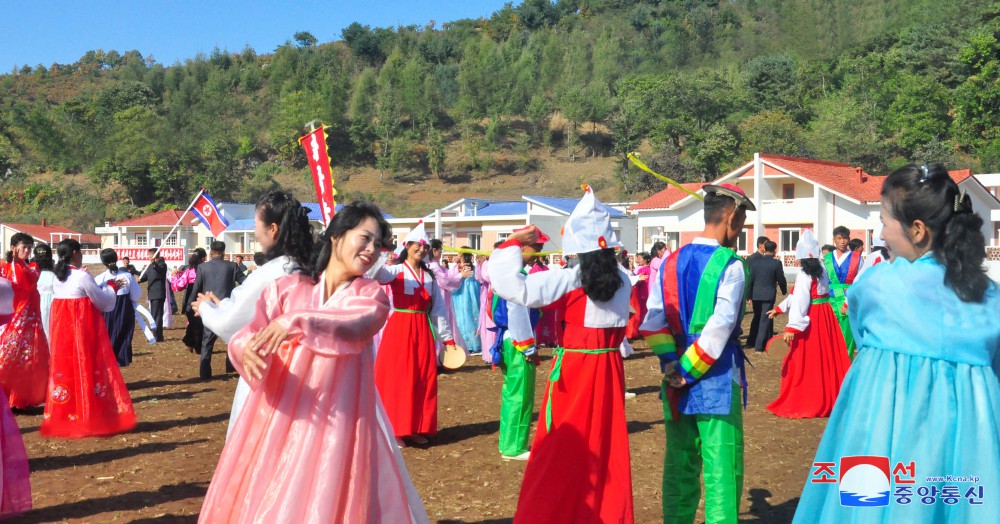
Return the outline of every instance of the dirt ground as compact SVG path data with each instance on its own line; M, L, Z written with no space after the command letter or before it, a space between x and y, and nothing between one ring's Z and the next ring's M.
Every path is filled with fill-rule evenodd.
M195 522L223 445L236 376L220 375L206 382L197 378L197 357L188 352L180 341L186 320L177 315L174 329L165 330L167 342L151 346L137 333L134 363L123 371L140 421L134 432L105 439L61 440L40 437L41 407L16 415L29 453L34 510L10 522L119 522L152 523ZM509 523L515 509L524 463L502 461L496 448L501 377L476 357L464 369L439 376L439 433L428 447L404 449L407 465L432 521L454 523ZM763 407L777 396L781 362L765 354L751 354L749 406L744 414L746 476L740 522L781 523L790 522L826 420L788 420L775 417ZM636 343L637 353L626 360L626 385L638 397L626 401L637 523L660 521L660 490L664 444L662 408L657 394L660 377L657 360L643 342ZM539 367L536 408L540 405L549 363ZM213 360L216 374L224 370L224 346L219 343Z

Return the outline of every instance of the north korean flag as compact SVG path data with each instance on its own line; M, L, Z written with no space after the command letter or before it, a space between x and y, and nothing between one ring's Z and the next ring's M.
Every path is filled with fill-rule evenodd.
M228 221L223 217L214 201L207 192L202 191L193 204L192 210L201 221L212 233L214 237L219 238L229 225Z

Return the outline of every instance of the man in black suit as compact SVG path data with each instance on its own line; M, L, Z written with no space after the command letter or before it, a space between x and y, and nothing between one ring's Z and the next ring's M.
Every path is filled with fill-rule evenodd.
M154 332L156 341L164 342L163 327L164 303L167 297L166 287L167 265L163 257L158 254L155 248L149 249L150 262L139 282L147 282L147 299L149 299L152 318L156 325Z
M757 259L765 255L765 243L771 240L765 236L758 236L756 242L757 250L753 253L747 257L746 262L747 260L748 265Z
M241 284L245 279L247 275L248 268L244 263L244 258L240 255L234 256L234 261L237 266L237 284Z
M133 264L131 264L129 257L123 257L122 262L121 269L135 276L139 276L140 273Z
M220 241L213 241L210 247L210 260L198 266L196 279L191 293L184 307L191 307L201 293L211 293L220 300L228 298L236 285L238 269L235 263L224 260L225 243ZM204 379L211 378L212 374L211 365L211 358L217 335L206 328L202 338L200 357L200 376ZM234 369L227 357L227 372L232 372Z
M787 294L787 284L782 263L774 257L777 246L775 242L768 240L763 244L764 254L749 261L749 278L747 286L754 313L746 346L748 350L752 345L758 352L764 351L766 343L772 335L773 320L767 316L766 312L774 308L776 296L775 287L780 287L782 294Z

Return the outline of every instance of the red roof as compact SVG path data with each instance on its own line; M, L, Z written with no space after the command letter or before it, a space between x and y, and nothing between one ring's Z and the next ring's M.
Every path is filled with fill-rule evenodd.
M39 241L49 243L52 238L51 234L78 235L79 241L84 244L100 244L101 240L100 236L92 234L82 234L76 231L61 227L48 225L34 224L4 223L4 225L20 232L27 233Z
M136 217L112 224L114 226L124 226L128 227L143 226L165 226L170 227L177 223L184 214L184 210L167 210L143 216Z
M949 174L956 183L960 183L966 179L972 176L972 169L961 169L963 170L949 171Z
M881 201L881 191L885 176L873 176L859 167L853 167L849 164L811 159L768 154L761 154L759 158L770 164L829 190L861 202L868 203ZM667 209L688 195L684 192L672 186L667 189L657 193L629 208L630 210ZM971 169L949 171L949 174L957 184L973 176ZM694 191L700 189L706 184L681 184ZM752 169L743 173L739 178L753 178ZM765 175L778 172L772 167L765 165ZM732 172L722 179L732 175Z
M671 185L666 189L655 194L647 198L628 208L629 211L637 210L664 209L668 208L689 195L689 194ZM683 183L682 186L692 191L699 191L706 183Z
M827 161L767 154L760 154L761 159L836 193L861 202L879 202L881 189L885 176L872 176L859 167L853 167L849 164Z

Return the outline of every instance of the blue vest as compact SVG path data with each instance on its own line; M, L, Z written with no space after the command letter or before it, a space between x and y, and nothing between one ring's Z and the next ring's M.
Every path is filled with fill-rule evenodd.
M504 336L508 328L508 316L507 301L497 295L492 295L492 303L490 306L495 327L487 328L497 334L493 344L489 349L490 361L492 365L501 365L503 360L502 355L502 348ZM540 311L533 308L529 310L529 317L532 329L536 329L540 316Z
M746 385L744 365L745 357L738 340L741 330L738 319L736 328L731 335L720 356L703 377L692 386L682 389L678 404L679 412L689 415L705 414L710 415L727 415L731 412L732 389L734 380L739 380L744 387L744 404L746 400ZM690 322L701 277L710 258L719 246L696 244L689 244L675 253L678 288L678 306L681 326L670 326L674 333L679 355L700 337L700 333L688 333ZM734 257L729 263L739 263ZM739 378L734 374L735 370L739 370ZM663 278L662 270L659 277ZM721 280L716 285L716 291Z

